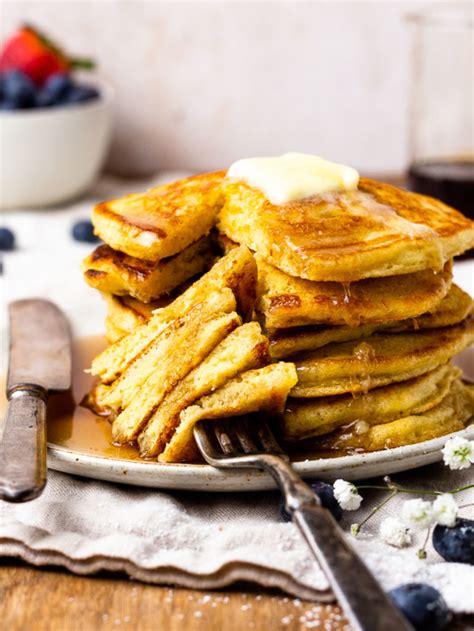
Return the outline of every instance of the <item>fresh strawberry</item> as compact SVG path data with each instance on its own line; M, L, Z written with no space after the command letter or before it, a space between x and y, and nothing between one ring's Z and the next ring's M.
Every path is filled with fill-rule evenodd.
M9 70L20 70L28 76L40 87L50 75L60 72L65 72L78 67L89 69L95 66L91 60L69 58L65 53L37 30L29 26L24 26L15 33L5 44L0 54L0 72L5 72Z

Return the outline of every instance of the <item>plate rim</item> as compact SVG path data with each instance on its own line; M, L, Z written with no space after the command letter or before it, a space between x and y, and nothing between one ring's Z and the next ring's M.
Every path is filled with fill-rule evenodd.
M208 491L251 491L277 488L268 474L259 470L239 469L218 469L206 464L143 462L125 459L121 459L77 451L66 447L48 443L48 468L95 479L106 480L138 486L179 489L192 491L204 488ZM340 477L347 479L364 479L380 476L380 472L374 472L372 468L384 465L388 465L392 472L404 471L433 463L442 460L441 449L449 438L459 436L474 440L474 422L467 427L458 431L418 443L379 451L354 454L332 458L310 459L293 463L295 470L303 477L323 476L328 479ZM143 484L143 474L151 484ZM403 467L397 467L403 461Z

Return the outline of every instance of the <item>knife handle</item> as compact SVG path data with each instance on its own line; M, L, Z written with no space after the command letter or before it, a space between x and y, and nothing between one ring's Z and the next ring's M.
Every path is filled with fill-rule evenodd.
M46 484L46 405L47 395L45 390L39 387L26 385L14 389L9 395L9 402L0 449L0 499L11 502L25 502L40 496Z

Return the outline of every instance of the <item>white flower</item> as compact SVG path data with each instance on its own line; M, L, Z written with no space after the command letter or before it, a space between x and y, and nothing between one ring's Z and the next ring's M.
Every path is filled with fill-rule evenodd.
M458 507L451 493L446 493L437 497L433 504L434 517L436 522L441 525L450 527L454 526L457 517Z
M468 468L474 461L474 442L458 436L449 439L445 444L442 450L444 463L454 470Z
M379 531L382 540L395 547L401 548L411 544L412 538L408 528L398 519L393 517L388 517L382 521Z
M342 509L350 511L351 510L357 510L362 502L362 498L359 494L355 485L339 478L333 483L334 495Z
M412 499L404 502L402 506L402 514L401 514L403 522L408 526L414 529L421 530L430 527L433 523L434 519L434 515L432 503L421 499Z

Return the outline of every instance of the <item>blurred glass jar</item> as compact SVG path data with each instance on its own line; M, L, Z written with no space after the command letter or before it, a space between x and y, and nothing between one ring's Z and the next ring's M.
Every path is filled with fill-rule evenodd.
M430 10L407 17L413 31L410 136L410 153L409 186L412 190L438 198L469 216L474 217L474 19L471 3L454 3L451 7Z

